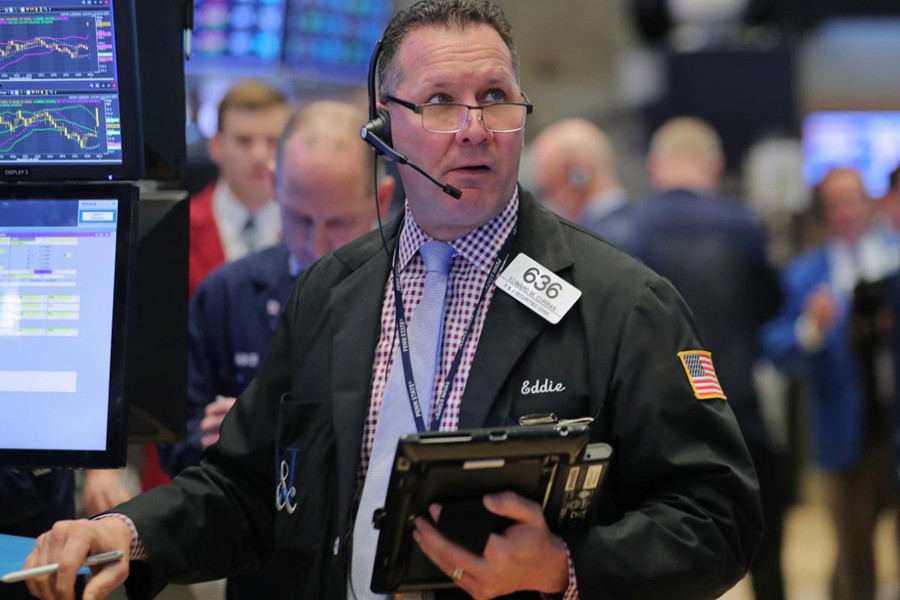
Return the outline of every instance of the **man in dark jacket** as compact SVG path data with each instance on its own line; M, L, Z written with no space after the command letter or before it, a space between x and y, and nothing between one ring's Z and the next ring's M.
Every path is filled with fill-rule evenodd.
M380 107L390 120L393 147L430 175L462 192L453 198L407 164L399 169L407 195L406 211L380 234L372 233L307 268L284 309L261 371L224 420L220 441L208 450L200 466L186 470L171 484L143 494L100 521L60 523L39 539L29 565L62 559L67 568L30 585L44 599L70 584L70 568L87 553L113 547L128 551L130 559L105 567L88 583L97 600L126 580L133 597L153 595L166 581L216 578L278 552L293 559L288 577L293 598L384 598L365 589L368 545L352 543L371 536L369 514L355 500L385 481L369 463L403 433L427 428L449 430L508 424L527 414L554 412L561 418L593 416L592 439L613 444L617 457L607 477L596 521L583 530L557 535L549 530L540 505L508 491L483 497L484 508L515 523L491 537L479 556L446 539L424 517L415 518L415 542L456 587L436 592L436 597L539 597L539 593L588 598L716 598L746 573L762 531L753 463L685 304L666 281L589 233L545 210L516 182L529 102L520 89L518 61L508 20L488 0L426 0L398 13L387 27L378 68ZM409 371L397 357L419 343L400 344L406 317L414 330L420 305L444 287L443 322L435 356L417 355ZM551 320L532 301L503 290L523 281L510 266L493 278L507 260L527 263L543 289L565 283L582 291L553 302ZM556 381L552 391L532 394L525 381ZM418 396L434 411L412 409ZM412 421L430 411L430 425ZM405 393L426 380L420 395ZM379 419L388 408L398 420ZM438 251L441 264L425 263ZM429 317L438 302L427 303Z

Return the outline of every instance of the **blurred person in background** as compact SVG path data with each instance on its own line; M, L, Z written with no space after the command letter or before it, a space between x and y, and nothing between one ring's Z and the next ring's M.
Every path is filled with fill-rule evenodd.
M738 202L718 197L725 163L720 137L710 125L695 118L675 118L663 124L652 137L646 169L655 194L616 217L627 225L613 241L672 282L692 310L703 339L716 364L716 372L740 426L758 474L765 530L763 540L750 570L755 597L759 600L779 600L785 597L781 560L784 514L786 506L785 469L769 438L754 383L753 370L762 353L758 337L761 326L776 315L783 299L778 274L767 257L765 234L751 213Z
M549 208L558 214L593 231L597 231L602 220L627 204L627 195L616 174L613 148L606 134L591 122L583 119L572 118L557 122L543 129L534 139L529 156L538 198Z
M878 200L878 209L881 214L890 221L894 228L900 230L900 164L888 175L888 189L884 196Z
M209 154L219 171L218 180L190 198L190 224L189 287L191 296L205 276L220 264L238 259L249 253L277 243L282 235L279 209L272 200L271 168L277 141L288 119L290 111L286 97L268 85L254 80L235 85L228 91L218 106L218 130L208 143Z
M832 577L833 600L874 600L876 592L873 536L879 513L888 503L889 436L890 408L894 390L883 366L890 364L888 307L890 282L897 272L900 244L891 228L874 218L873 204L866 195L860 174L853 168L837 168L828 172L817 188L814 207L823 221L828 235L827 241L789 262L782 273L786 300L779 317L765 327L763 338L767 353L777 367L789 373L805 372L809 379L812 402L812 432L815 460L825 472L827 503L836 534L838 553Z

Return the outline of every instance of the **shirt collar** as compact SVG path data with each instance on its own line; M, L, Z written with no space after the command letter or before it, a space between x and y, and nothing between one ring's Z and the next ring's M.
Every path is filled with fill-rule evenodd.
M241 228L251 214L234 194L224 180L219 180L214 191L213 201L217 213L223 218L220 222L236 232Z
M505 241L515 226L517 221L519 198L518 186L502 212L486 223L460 237L447 242L454 248L456 254L464 258L486 273L490 271ZM399 238L398 268L400 272L404 271L423 243L434 240L416 222L411 212L407 201L404 210L404 225Z

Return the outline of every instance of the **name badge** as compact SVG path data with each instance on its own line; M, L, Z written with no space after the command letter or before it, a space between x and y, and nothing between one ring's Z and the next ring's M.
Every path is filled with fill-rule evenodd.
M556 325L581 296L582 292L528 256L520 253L498 277L496 286L551 323Z

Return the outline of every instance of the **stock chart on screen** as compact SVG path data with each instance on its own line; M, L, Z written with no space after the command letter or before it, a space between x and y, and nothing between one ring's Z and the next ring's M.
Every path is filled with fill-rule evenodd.
M119 84L115 55L114 21L111 0L17 0L0 2L0 163L122 163Z

